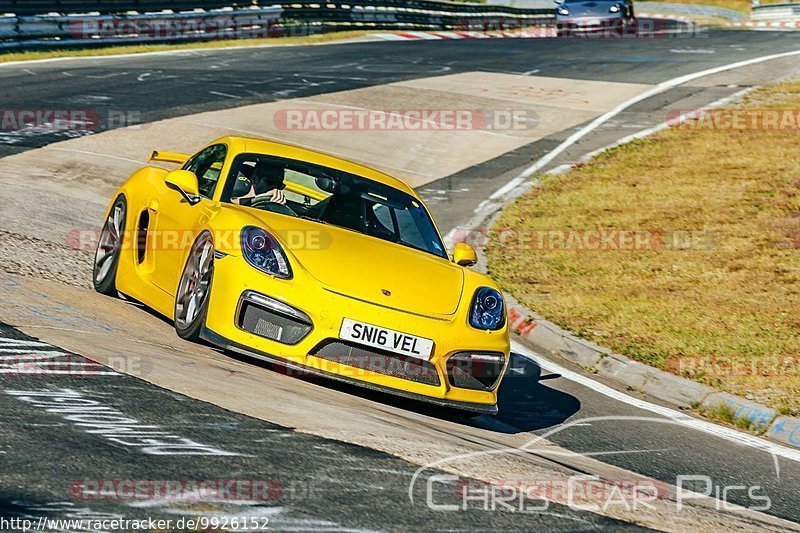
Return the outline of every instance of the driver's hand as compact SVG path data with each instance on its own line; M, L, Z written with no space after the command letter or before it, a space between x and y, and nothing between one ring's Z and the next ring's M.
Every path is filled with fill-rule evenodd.
M285 195L283 191L278 189L274 189L269 191L264 195L270 198L271 202L280 204L285 206L286 200Z

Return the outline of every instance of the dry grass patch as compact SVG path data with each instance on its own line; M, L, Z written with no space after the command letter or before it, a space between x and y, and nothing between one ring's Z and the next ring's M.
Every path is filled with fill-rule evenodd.
M505 210L494 230L522 237L508 245L493 241L487 249L490 273L525 305L565 328L637 360L773 406L783 413L800 414L800 148L797 129L716 129L695 127L686 129L675 128L610 151L562 176L545 176L542 184ZM796 114L800 107L800 83L786 83L756 92L735 110L785 110ZM623 250L582 250L580 238L598 230L639 232L652 244ZM548 238L550 230L565 240Z
M36 60L69 57L102 56L124 54L132 54L167 51L186 49L213 49L237 47L275 45L312 44L329 42L366 36L376 32L364 31L342 31L299 37L291 37L227 40L219 40L173 44L150 44L120 45L88 48L82 49L59 49L39 51L0 53L0 63L19 61Z
M716 7L729 9L749 14L751 10L751 0L677 0L671 3L700 5ZM643 0L639 5L643 11L646 11L647 3L648 0ZM657 2L661 0L653 0Z

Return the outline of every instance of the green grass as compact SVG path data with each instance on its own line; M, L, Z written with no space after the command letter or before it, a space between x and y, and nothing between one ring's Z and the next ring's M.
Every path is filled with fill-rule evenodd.
M729 9L749 14L751 10L751 4L750 0L670 0L670 3L702 5ZM639 0L637 3L644 9L648 0ZM662 1L660 0L652 0L655 1Z
M220 40L174 44L150 44L109 46L78 49L58 49L42 51L0 53L0 63L16 61L35 60L69 57L101 56L123 54L131 54L189 49L211 49L247 46L282 45L323 43L366 36L376 32L364 31L343 31L299 37L289 37L231 40Z
M641 362L765 403L785 414L800 414L800 158L798 154L798 129L715 129L673 128L607 152L565 174L544 177L542 184L506 208L493 229L513 235L571 234L584 235L593 230L626 230L642 232L651 239L651 246L621 250L595 250L553 245L558 241L510 243L491 242L486 251L490 273L521 302L562 327ZM800 106L800 83L785 83L753 93L737 110L783 110L796 113Z
M719 404L715 409L709 410L706 414L710 417L722 422L732 425L734 425L736 420L732 409L728 405L724 404Z

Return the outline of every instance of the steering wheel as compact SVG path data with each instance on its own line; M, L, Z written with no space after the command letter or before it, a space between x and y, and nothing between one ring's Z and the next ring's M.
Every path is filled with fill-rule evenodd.
M285 205L273 202L266 196L258 197L253 199L250 205L252 207L264 210L297 217L297 213L292 209Z

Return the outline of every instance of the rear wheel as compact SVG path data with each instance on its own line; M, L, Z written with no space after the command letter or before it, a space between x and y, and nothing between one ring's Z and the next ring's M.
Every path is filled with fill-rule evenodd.
M192 247L179 283L176 295L174 316L176 332L181 338L192 341L198 341L206 318L213 274L213 260L214 252L213 243L210 233L205 232L198 237Z
M96 291L106 295L117 296L116 283L116 277L126 224L127 204L124 196L119 196L110 211L106 221L101 231L95 258L93 272L93 282Z

